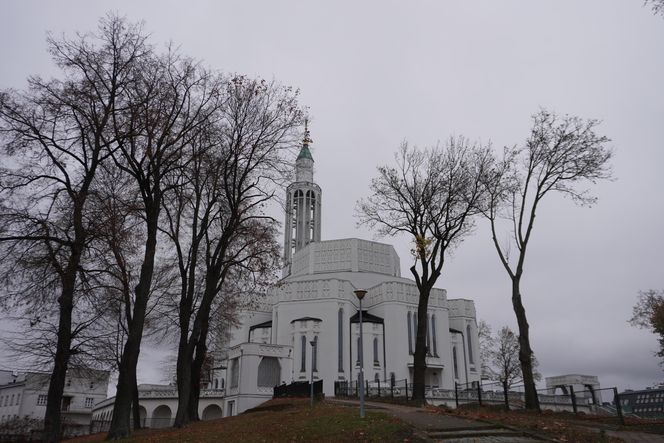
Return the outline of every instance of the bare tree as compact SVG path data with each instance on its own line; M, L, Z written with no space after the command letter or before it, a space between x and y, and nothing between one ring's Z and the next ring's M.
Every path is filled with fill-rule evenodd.
M538 208L547 194L558 193L570 197L578 204L591 205L596 201L585 189L576 189L580 182L593 182L610 177L609 160L612 154L606 146L610 139L595 133L595 128L600 123L596 120L585 120L572 116L560 116L543 109L533 115L533 127L524 147L505 148L502 159L496 160L490 173L483 177L488 196L487 206L481 209L490 222L493 242L500 260L512 283L511 298L519 329L520 361L524 380L526 409L539 409L539 402L535 388L532 366L532 351L529 335L529 326L522 300L521 285L528 245L530 241ZM506 219L511 231L505 244L500 244L500 219ZM516 257L510 256L513 250Z
M275 221L264 214L261 208L274 196L274 184L282 181L286 154L295 146L296 134L302 118L302 112L297 104L297 91L265 82L236 76L226 83L224 100L219 109L217 126L190 143L192 159L178 178L182 183L165 202L164 214L168 222L165 230L175 246L180 274L181 292L178 307L178 321L180 329L177 366L178 404L175 426L180 427L192 420L198 420L198 403L200 372L207 355L206 344L210 317L215 300L231 274L237 282L250 276L253 281L272 279L278 266L278 247L275 241Z
M645 329L649 329L658 336L658 340L660 349L655 354L664 360L664 290L658 290L650 289L645 291L639 291L637 302L634 306L632 316L629 321L631 325Z
M190 160L184 155L184 148L196 137L202 129L210 125L219 97L218 83L215 78L193 62L170 51L163 55L152 54L144 60L134 73L137 79L135 86L129 91L130 105L128 112L114 115L114 127L120 141L118 148L113 157L116 165L127 175L132 178L140 194L140 210L144 225L144 252L134 292L133 307L120 362L117 388L111 424L107 438L112 439L124 438L130 434L130 415L136 370L153 281L159 233L158 228L164 195L168 193L176 181L167 179L171 175L178 175Z
M380 233L385 235L408 234L414 242L413 255L414 261L410 269L419 290L416 342L414 360L413 400L424 403L426 362L427 312L430 293L441 274L446 253L471 231L473 225L472 218L477 212L483 198L481 179L487 172L491 157L489 148L469 143L465 138L451 138L445 147L419 150L404 143L396 155L397 167L382 166L378 168L378 177L373 179L371 184L372 196L359 202L358 209L361 223L378 228Z
M122 104L122 97L131 81L131 69L144 54L144 40L137 26L129 26L117 17L109 16L101 20L97 34L80 36L74 39L48 39L49 50L56 64L62 69L65 80L43 80L37 77L30 77L28 92L5 91L0 96L0 129L4 158L0 179L2 210L0 217L0 241L5 249L5 256L15 255L35 264L35 258L48 267L49 294L57 294L57 341L49 387L44 426L46 441L59 441L61 425L61 400L74 339L80 330L71 328L79 268L91 234L86 216L86 204L97 170L116 146L115 134L110 129L113 115ZM24 260L17 260L17 264L26 264Z
M93 281L99 296L105 302L96 329L97 333L94 351L97 360L116 370L120 364L123 348L131 322L134 299L133 289L137 282L141 261L140 243L145 233L140 215L140 197L132 180L114 165L106 163L99 173L91 196L90 210L97 235L90 245L90 255L85 273L88 280ZM163 337L164 327L168 325L163 316L169 308L168 301L175 278L172 261L166 253L156 261L149 303L145 319L144 339ZM137 382L134 378L133 388L132 416L135 430L141 427L139 412Z
M664 0L644 0L644 4L645 6L649 5L651 8L654 14L660 14L664 16Z
M488 359L488 372L490 380L494 380L500 383L504 393L505 408L509 410L508 392L511 387L518 383L523 381L522 371L519 359L519 342L517 337L508 326L504 326L495 337L491 336L488 342L489 346ZM537 370L538 363L534 356L532 356L533 377L537 381L541 380L541 376Z

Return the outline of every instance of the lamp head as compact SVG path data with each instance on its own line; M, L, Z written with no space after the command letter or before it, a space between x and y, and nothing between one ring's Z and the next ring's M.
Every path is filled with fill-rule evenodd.
M366 294L367 292L366 290L358 289L359 290L355 290L354 293L359 300L362 300Z

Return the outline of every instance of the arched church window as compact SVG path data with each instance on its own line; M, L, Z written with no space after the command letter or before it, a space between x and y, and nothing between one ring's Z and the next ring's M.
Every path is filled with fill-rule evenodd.
M338 309L338 371L341 372L343 371L343 308Z
M452 349L453 362L454 374L455 379L457 379L459 378L458 373L458 364L456 347L455 345Z
M257 386L262 387L274 387L278 385L280 380L280 366L278 358L274 357L263 357L259 363L257 377Z
M306 348L307 344L306 342L306 338L303 334L301 337L301 367L300 371L302 372L306 372Z
M378 348L378 338L376 337L374 337L373 342L373 355L374 365L379 365Z
M411 313L412 312L408 311L407 316L407 320L408 338L408 342L409 354L413 354L413 347L412 343L413 343L412 337L411 322Z
M470 364L474 364L474 360L472 344L471 329L470 325L467 325L466 332L467 332L467 336L468 356L469 362Z

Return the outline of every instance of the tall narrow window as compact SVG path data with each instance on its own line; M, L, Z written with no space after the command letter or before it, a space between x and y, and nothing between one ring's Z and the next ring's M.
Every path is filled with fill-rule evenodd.
M380 363L379 364L378 349L378 339L376 336L373 341L373 355L374 365L378 366Z
M230 388L234 388L238 387L239 381L239 367L238 358L235 358L231 360L230 374Z
M312 348L312 367L314 372L317 372L317 366L318 346L318 338L316 335L313 340L314 344Z
M428 313L427 316L427 323L426 334L427 332L426 339L427 355L431 356L431 352L430 333L430 323Z
M306 338L303 334L301 337L301 367L300 371L302 372L306 372L306 347L307 345Z
M315 227L316 221L316 215L315 211L316 203L316 196L314 192L310 191L311 193L309 213L309 240L312 241L314 240Z
M468 324L466 330L467 333L466 337L468 349L468 356L469 362L470 364L474 364L474 358L472 348L471 328Z
M408 342L409 354L413 354L412 335L413 335L411 329L411 313L410 310L407 314L407 318L408 338Z
M452 347L453 361L454 375L455 379L458 379L458 366L457 357L456 346Z
M438 356L437 349L436 325L436 318L434 313L431 318L432 339L433 351L433 355L437 357Z
M343 373L343 310L341 307L338 312L338 371Z
M418 322L417 313L413 313L414 333L414 338L413 349L415 350L417 345L418 327Z

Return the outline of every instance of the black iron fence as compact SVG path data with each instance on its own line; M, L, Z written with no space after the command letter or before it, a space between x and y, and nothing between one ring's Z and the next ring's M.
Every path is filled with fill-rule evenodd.
M311 391L311 385L309 381L304 382L296 382L286 385L286 384L274 387L273 398L288 397L305 397L310 395ZM322 395L323 391L323 381L321 380L313 382L314 394L316 396Z
M367 381L364 382L364 392L366 398L386 398L408 400L412 395L412 384L406 379L401 380ZM360 384L356 381L337 381L335 384L335 396L340 397L359 397Z
M430 403L455 407L466 405L477 405L481 406L498 405L508 409L525 409L525 393L522 385L512 386L505 390L500 383L490 383L472 382L464 384L455 383L454 389L444 389L437 386L425 386L425 396ZM616 388L607 388L575 392L572 385L559 392L548 389L538 389L537 393L541 409L572 412L578 414L586 414L591 416L614 417L623 424L624 419L619 396ZM399 401L406 401L412 397L412 384L405 378L404 380L370 381L365 381L362 387L357 381L335 381L335 397L348 397L355 398L359 397L360 389L364 389L365 399L393 399Z
M541 410L568 411L577 414L583 414L606 417L614 417L623 424L625 422L618 392L616 387L589 390L577 391L570 385L562 388L550 389L536 389ZM507 409L525 409L525 394L523 385L510 386L507 390L501 383L488 383L472 382L465 384L455 384L455 402L457 407L461 404L496 405L502 405Z

